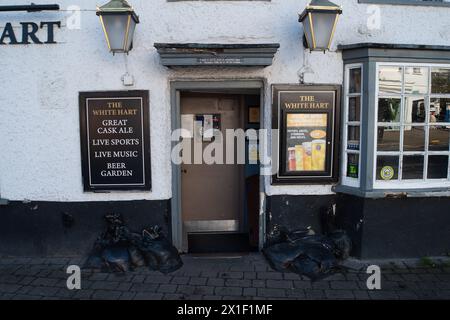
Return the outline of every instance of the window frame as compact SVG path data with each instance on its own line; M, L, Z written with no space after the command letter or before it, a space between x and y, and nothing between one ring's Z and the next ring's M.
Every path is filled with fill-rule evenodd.
M364 96L364 67L363 63L351 63L345 65L344 74L344 85L343 92L344 104L343 115L342 146L341 155L342 153L341 179L341 183L346 186L358 188L360 187L361 176L362 170L361 171L362 131L363 110L364 102L363 104ZM360 130L359 141L359 150L348 150L348 128L353 125L354 126L359 126ZM349 101L351 97L357 97L360 96L360 117L359 121L349 121ZM361 69L361 85L360 83L361 91L358 93L349 93L350 85L350 71L353 69ZM348 161L348 154L356 154L359 156L358 163L358 178L347 177Z
M429 121L430 101L435 98L450 98L450 94L433 94L431 89L432 83L431 73L433 67L450 68L450 64L436 63L419 63L397 62L376 62L376 66L375 81L376 85L375 100L375 131L373 135L374 142L373 159L373 185L374 189L418 189L445 188L450 187L450 146L446 154L448 158L447 179L427 179L428 161L428 156L433 155L445 155L444 151L429 151L429 141L430 125ZM397 96L401 96L400 127L400 142L399 151L384 151L378 152L378 127L379 125L378 118L379 98L388 96L390 95L379 95L379 71L381 66L395 66L402 67L402 92L398 95L392 95L392 97ZM425 133L425 142L424 151L403 151L404 135L404 97L414 96L414 94L404 94L404 76L406 67L423 67L428 69L428 94L416 94L415 96L425 97L425 112L426 118L424 124L420 125L427 129ZM390 181L385 181L377 180L377 158L379 154L384 155L393 155L399 157L398 179ZM424 172L423 179L415 179L401 180L402 167L403 163L403 155L424 155ZM445 125L450 123L442 123Z

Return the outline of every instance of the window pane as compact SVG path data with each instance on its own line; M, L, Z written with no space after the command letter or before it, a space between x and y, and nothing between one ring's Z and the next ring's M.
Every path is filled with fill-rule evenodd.
M409 126L405 126L404 129L404 141L403 150L406 151L424 151L425 149L425 127Z
M425 121L426 116L425 105L425 98L421 97L405 97L404 106L404 121L407 123L424 123Z
M381 122L400 122L401 99L397 98L380 98L378 101L378 121Z
M428 68L414 67L407 67L405 69L404 88L404 92L408 94L428 94Z
M402 87L402 68L393 66L384 66L379 68L379 94L400 94Z
M353 69L350 69L349 74L349 93L361 93L361 68L357 68Z
M448 174L448 160L449 160L447 155L433 155L428 157L428 179L446 179Z
M398 127L378 127L378 133L377 150L380 151L399 151L400 141L400 128Z
M349 112L348 121L360 121L360 111L361 101L361 97L357 96L359 97L350 97L349 100Z
M348 129L348 135L347 140L348 142L347 149L352 150L359 150L360 134L360 127L358 126L349 126Z
M441 122L450 122L450 99L440 98L434 98L430 100L430 123Z
M423 179L424 160L424 156L404 156L403 158L402 179Z
M450 94L450 69L440 68L432 68L431 77L432 82L432 86L431 90L433 94L440 94L438 93Z
M399 160L398 156L378 156L377 159L377 180L383 180L387 181L392 180L397 180L398 178L398 170Z
M356 178L358 178L359 172L359 155L357 154L348 154L347 157L347 177Z
M429 141L429 150L432 151L449 151L449 141L450 133L449 135L450 130L449 127L443 126L430 126Z

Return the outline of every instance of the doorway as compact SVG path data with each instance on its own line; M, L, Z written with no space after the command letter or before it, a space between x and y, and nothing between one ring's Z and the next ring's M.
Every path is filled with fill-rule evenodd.
M249 129L259 130L262 112L262 83L256 82L258 88L242 88L219 87L225 83L213 83L216 87L202 87L200 83L188 83L192 88L177 89L173 93L176 103L176 109L172 111L173 129L184 129L180 139L172 142L182 145L180 153L182 160L181 164L173 166L173 175L172 224L174 244L183 252L194 253L211 253L244 252L257 250L261 243L262 211L261 200L262 184L257 156L257 140L247 137L228 136L230 132L247 133ZM234 155L227 156L231 149ZM179 87L187 83L176 83ZM257 86L252 81L251 86Z

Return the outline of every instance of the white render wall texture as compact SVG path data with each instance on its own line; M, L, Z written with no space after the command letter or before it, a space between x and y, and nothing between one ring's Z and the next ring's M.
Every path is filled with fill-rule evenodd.
M170 106L169 81L176 79L262 79L266 82L265 127L271 128L270 85L280 83L299 83L299 71L305 61L301 38L303 30L298 22L298 14L307 4L306 0L241 1L190 1L168 2L164 0L130 0L141 19L136 31L133 51L128 56L118 55L114 56L108 52L101 27L95 12L96 2L91 0L40 0L38 4L59 3L64 11L33 13L0 13L0 33L6 22L12 22L20 35L19 22L62 21L64 26L55 35L58 44L44 45L13 45L0 46L0 197L11 200L56 201L99 201L108 200L167 199L171 197L170 124ZM78 91L124 90L141 89L150 91L152 170L153 191L149 192L117 192L101 194L84 193L82 185L79 125ZM355 0L335 0L344 7L331 52L307 54L307 62L313 72L305 75L305 82L341 84L343 78L341 54L335 50L336 45L364 42L401 43L439 45L450 45L450 8L384 5L379 7L360 4ZM170 70L160 65L159 56L153 46L154 42L246 43L280 43L281 47L274 60L273 65L264 69L251 68L189 69ZM331 186L271 186L266 179L266 194L331 194ZM80 7L80 29L68 28L77 16L66 9L74 5ZM134 87L124 87L120 78L127 71L135 77ZM30 4L25 0L16 0L13 4ZM378 8L380 21L378 29L376 20Z

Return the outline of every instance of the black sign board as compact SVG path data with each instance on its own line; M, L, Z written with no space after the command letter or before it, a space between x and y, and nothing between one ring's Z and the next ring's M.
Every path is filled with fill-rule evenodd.
M279 140L276 145L276 152L278 169L272 180L274 184L281 183L319 183L337 181L337 177L339 130L339 114L340 86L320 85L274 85L272 89L273 97L273 129L279 129Z
M149 91L120 91L118 92L83 92L79 94L81 137L82 164L84 191L133 190L151 190L151 179L149 113Z

